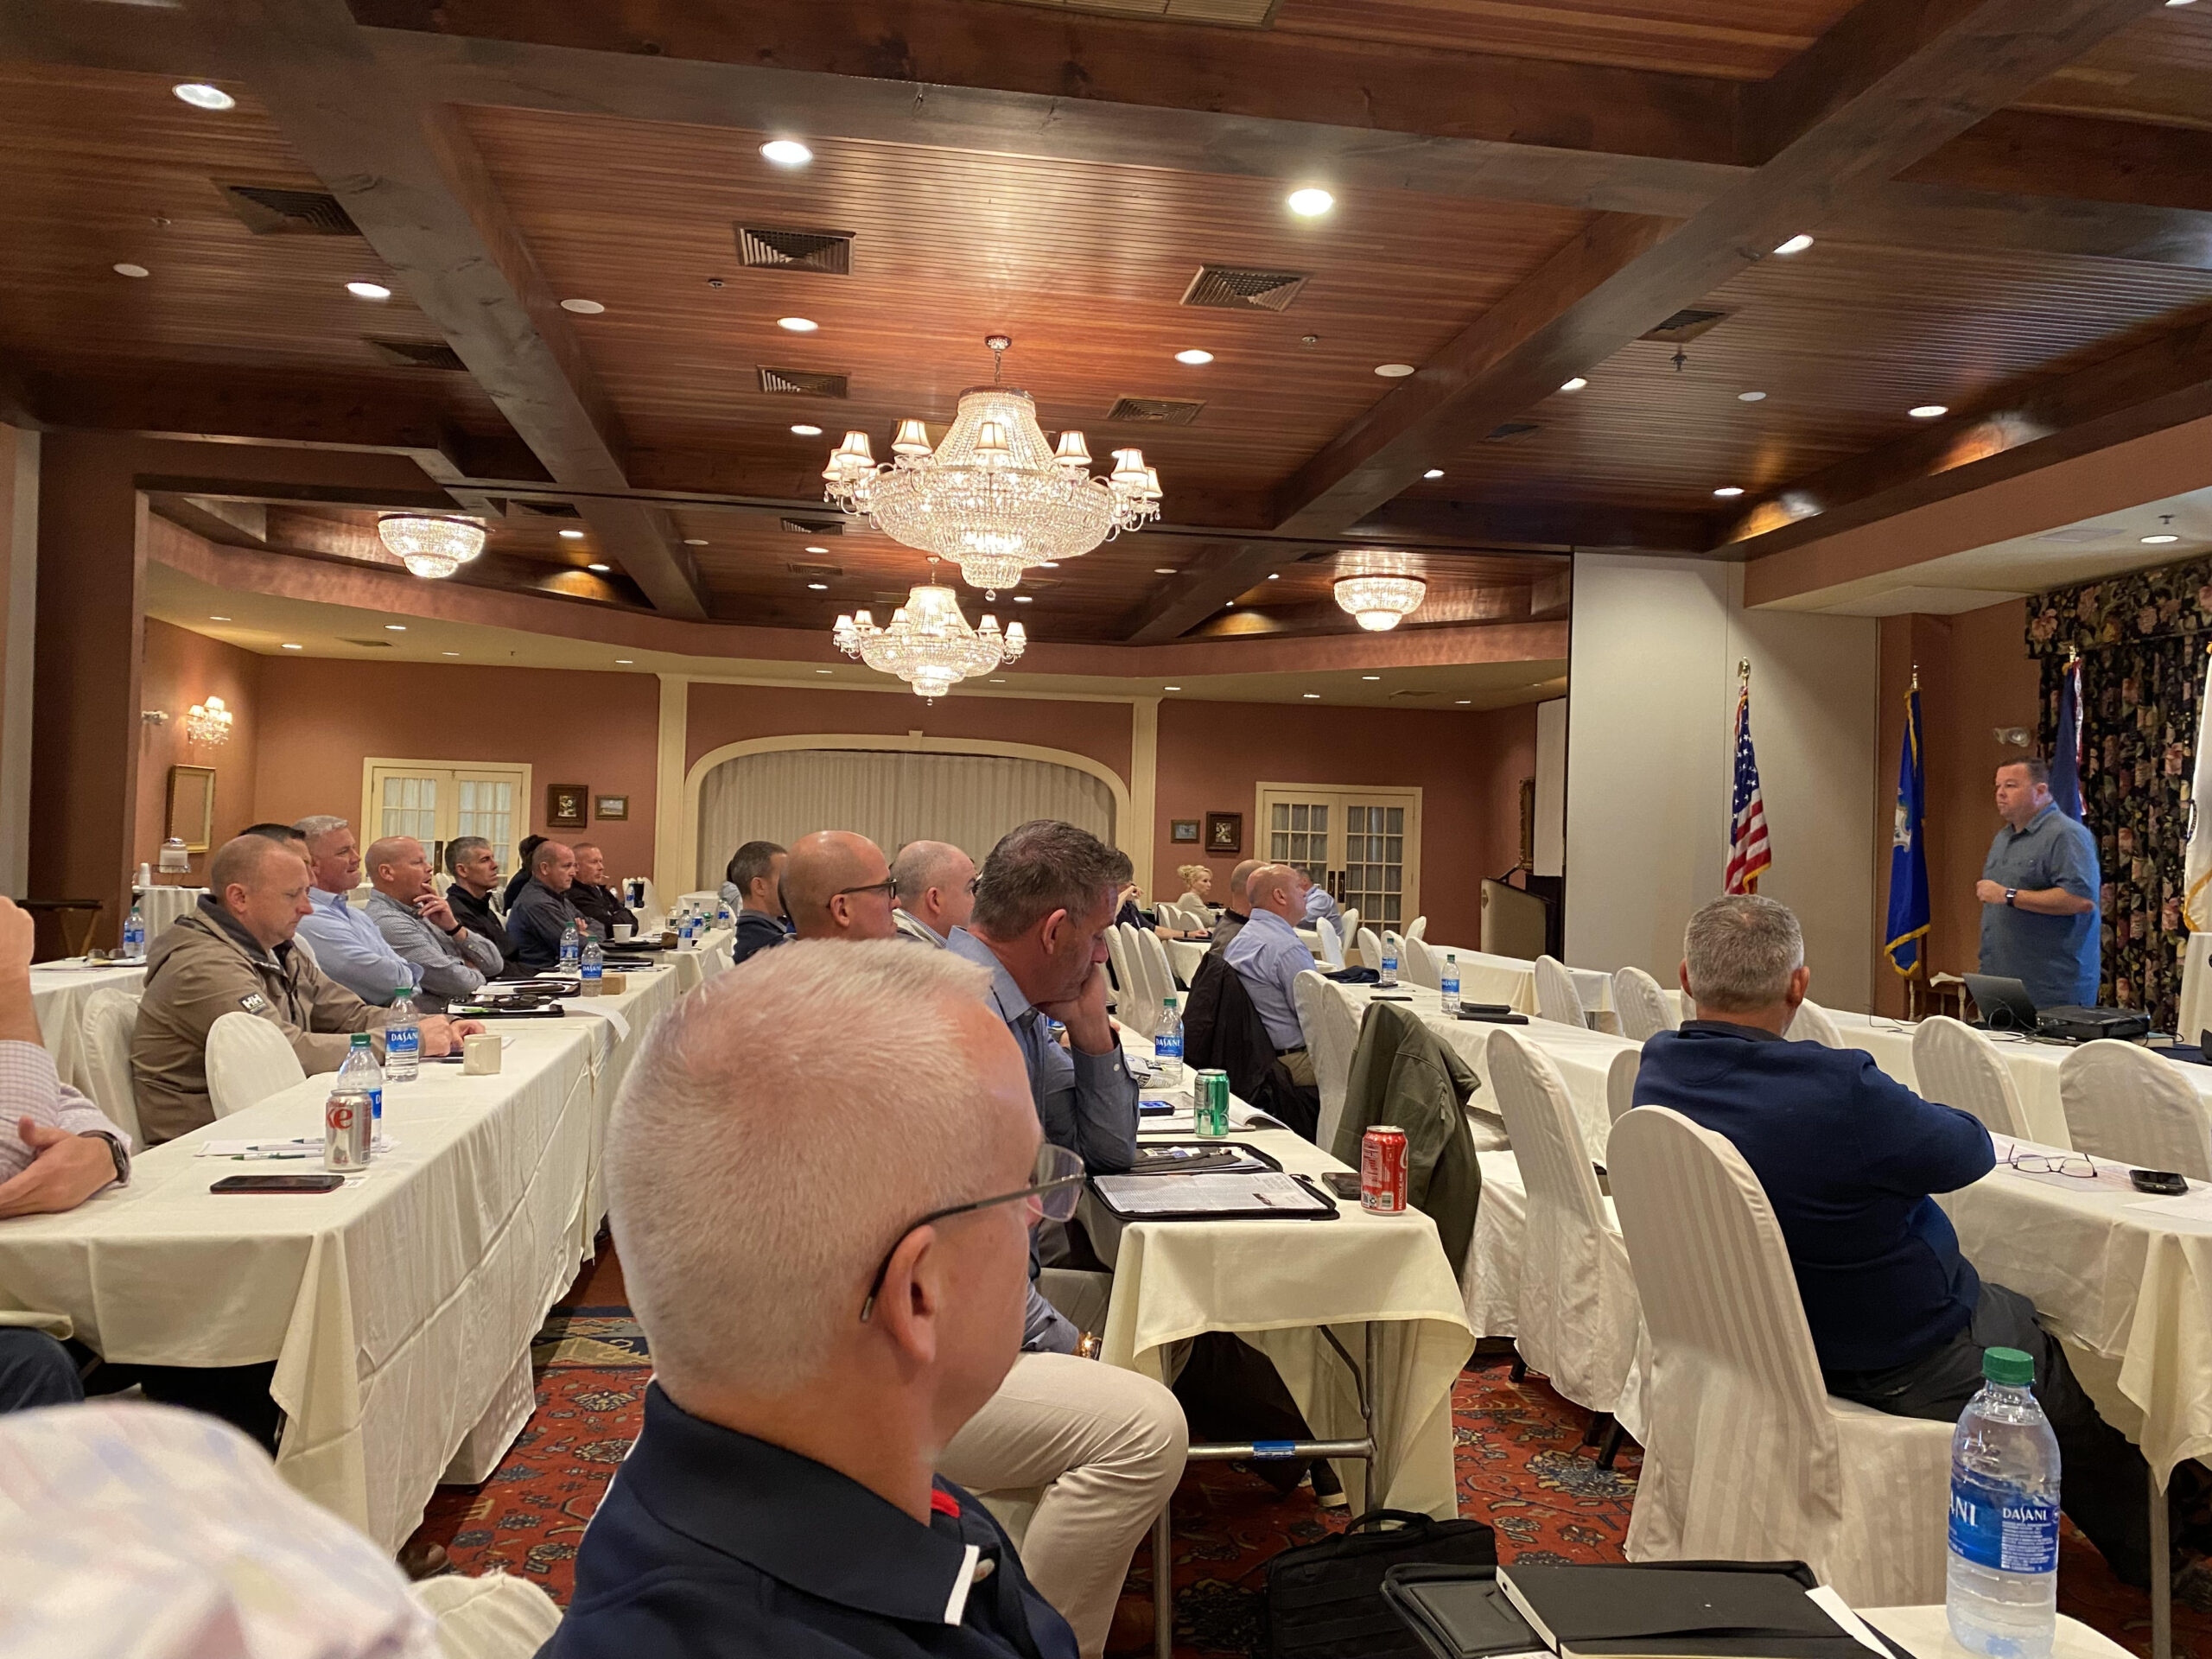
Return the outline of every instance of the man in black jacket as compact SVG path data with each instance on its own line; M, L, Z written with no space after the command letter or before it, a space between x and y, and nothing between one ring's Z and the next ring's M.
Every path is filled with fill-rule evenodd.
M582 919L587 936L605 939L605 928L580 916L568 897L575 879L575 856L569 845L543 840L531 855L527 882L511 907L507 922L505 954L509 963L536 970L551 968L558 964L562 936L571 925Z
M628 926L632 938L638 930L638 918L605 883L606 861L603 851L596 843L581 842L575 844L575 879L567 894L572 906L582 915L599 924L608 939L613 938L616 925Z
M738 912L732 964L742 963L759 951L785 944L791 936L785 925L779 892L787 860L786 849L771 842L757 840L742 844L729 860L721 895L727 899L734 889Z
M453 879L445 895L456 919L471 931L498 944L505 939L505 922L493 912L489 896L499 884L497 855L486 837L464 836L448 843L446 852L447 867Z

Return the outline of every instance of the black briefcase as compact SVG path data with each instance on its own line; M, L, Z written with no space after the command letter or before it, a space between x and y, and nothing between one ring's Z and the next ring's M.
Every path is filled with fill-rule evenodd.
M1440 1522L1414 1512L1385 1509L1371 1510L1353 1522L1344 1533L1279 1553L1266 1566L1264 1653L1271 1659L1382 1659L1394 1655L1420 1659L1427 1650L1385 1600L1382 1592L1383 1576L1392 1567L1414 1562L1472 1567L1496 1565L1494 1531L1483 1522L1461 1519Z

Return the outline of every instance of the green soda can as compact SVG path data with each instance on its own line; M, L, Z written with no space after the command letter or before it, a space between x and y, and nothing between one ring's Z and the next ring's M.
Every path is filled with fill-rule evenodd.
M1194 1134L1202 1138L1224 1138L1230 1132L1229 1106L1230 1084L1225 1070L1208 1069L1197 1071L1193 1084Z

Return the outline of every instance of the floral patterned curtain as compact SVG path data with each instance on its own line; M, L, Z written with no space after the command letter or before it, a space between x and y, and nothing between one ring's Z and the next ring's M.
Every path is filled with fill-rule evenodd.
M2186 938L2182 918L2185 845L2190 828L2193 750L2212 629L2212 559L2202 559L2052 591L2030 607L2026 645L2041 664L2040 753L2052 753L2060 680L2069 646L2083 658L2082 772L2086 823L2098 839L2102 878L2102 1001L2146 1009L2161 1029L2173 1028Z

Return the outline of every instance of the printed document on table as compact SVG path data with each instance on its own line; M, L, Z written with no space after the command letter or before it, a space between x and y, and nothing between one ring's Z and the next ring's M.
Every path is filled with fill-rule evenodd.
M1116 1212L1128 1217L1174 1214L1263 1214L1273 1210L1286 1214L1313 1214L1332 1207L1287 1175L1274 1172L1236 1173L1191 1175L1129 1175L1094 1177L1094 1184Z

